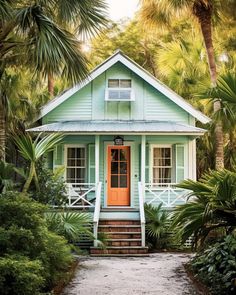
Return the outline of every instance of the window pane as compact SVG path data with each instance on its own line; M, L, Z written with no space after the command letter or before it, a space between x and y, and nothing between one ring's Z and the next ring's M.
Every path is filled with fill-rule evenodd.
M127 162L120 162L120 174L127 174Z
M120 93L118 89L118 91L116 90L109 90L109 99L115 99L113 100L117 99L121 98L119 97Z
M108 87L111 88L118 88L119 86L119 79L109 79L108 82Z
M119 91L119 95L120 97L118 98L123 99L130 99L131 97L131 91L129 90L121 90Z
M120 150L120 161L127 161L127 155L126 150Z
M116 175L112 175L111 178L111 187L113 188L117 188L118 186L118 177L120 176Z
M131 80L129 79L121 79L120 82L120 88L131 88Z
M126 188L127 186L127 176L125 175L121 175L120 178L120 187L122 188Z
M114 174L118 174L118 162L111 162L111 173Z
M83 159L78 159L76 162L76 166L79 167L85 167L85 160Z
M112 149L111 152L111 160L114 161L118 161L118 157L119 151L118 149Z
M77 161L68 159L67 164L67 166L75 166L75 162Z
M77 148L77 158L85 158L85 148Z
M75 158L76 156L76 149L74 148L68 148L68 158Z

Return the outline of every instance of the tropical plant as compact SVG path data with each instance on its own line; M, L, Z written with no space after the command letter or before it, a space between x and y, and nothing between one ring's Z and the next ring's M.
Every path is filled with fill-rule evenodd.
M83 237L81 236L86 235L93 239L94 239L94 237L91 231L90 226L90 225L92 221L91 216L89 213L65 211L65 212L52 211L46 213L46 221L48 225L49 230L55 232L59 235L61 235L65 237L68 241L73 242L78 241Z
M43 156L40 161L37 161L36 166L37 175L38 179L39 190L35 190L35 188L31 186L30 194L31 194L33 198L41 203L47 204L53 206L60 206L65 205L68 197L67 194L67 187L65 182L63 179L63 175L65 168L63 167L59 167L54 170L48 169L45 161Z
M10 189L13 187L13 183L14 167L13 165L0 160L0 193L2 193L2 192Z
M156 207L155 207L150 204L145 204L144 208L145 212L146 226L146 232L147 240L151 245L153 248L158 249L168 248L170 242L170 238L168 233L170 224L167 211L163 210L162 207L162 203L161 203Z
M231 0L227 1L227 5L226 5L226 1L204 0L150 0L141 0L142 5L140 13L141 19L146 25L153 27L168 26L172 21L172 19L178 15L189 14L195 17L199 23L205 46L207 55L212 86L215 87L217 79L217 72L214 51L212 33L212 18L217 19L224 10L225 6L232 6L233 4ZM224 167L223 136L222 124L219 120L215 125L215 144L216 142L215 161L216 169L221 169ZM214 102L214 112L221 110L221 104L218 97ZM228 7L226 12L229 13Z
M40 133L34 141L33 141L31 136L28 134L14 137L14 140L17 147L20 153L23 157L25 159L29 161L30 161L30 167L28 177L24 185L22 192L25 193L27 192L33 179L34 179L37 191L38 189L39 191L39 186L38 179L36 171L36 164L39 159L46 153L52 150L55 145L59 143L63 139L63 135L59 134L51 134L44 136Z
M104 0L96 0L82 1L76 0L72 2L69 0L51 0L47 1L41 0L37 0L33 2L28 0L22 2L18 0L12 1L0 0L0 17L1 21L0 28L0 83L8 67L24 67L29 68L31 73L35 74L39 74L43 77L50 76L65 76L71 83L79 82L88 75L87 60L81 49L81 44L75 36L75 34L70 33L68 29L69 24L77 28L77 33L85 33L97 31L106 23L105 14L106 6ZM0 157L5 158L6 124L6 116L9 103L7 93L1 85L0 88L0 146L3 148Z
M236 172L224 169L220 171L211 171L203 176L199 181L189 180L185 180L177 186L178 187L189 190L189 199L187 203L177 206L173 212L173 226L177 227L177 232L181 237L183 242L193 235L195 238L195 245L198 245L199 241L201 246L209 234L211 232L218 229L224 229L225 233L233 232L236 226Z
M236 237L233 235L228 235L221 240L206 249L202 252L198 253L191 261L190 265L196 276L210 288L211 294L220 295L226 295L235 294L236 290L236 259L235 261L236 253Z

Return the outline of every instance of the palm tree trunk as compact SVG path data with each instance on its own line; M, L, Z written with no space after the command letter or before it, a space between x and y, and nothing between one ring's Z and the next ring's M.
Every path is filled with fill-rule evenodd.
M31 162L30 167L30 169L28 177L23 187L22 193L27 193L27 192L29 188L35 173L35 167L34 162Z
M208 59L209 68L212 86L216 88L217 74L215 59L213 43L212 38L212 6L210 2L206 5L206 1L196 1L193 8L194 15L197 17L200 24ZM216 150L215 161L215 166L216 170L224 168L224 156L223 137L223 133L222 122L217 121L215 127L215 146ZM214 102L214 112L218 112L221 108L221 104L219 99Z
M6 138L6 128L5 113L3 105L0 105L0 160L5 160L5 154Z

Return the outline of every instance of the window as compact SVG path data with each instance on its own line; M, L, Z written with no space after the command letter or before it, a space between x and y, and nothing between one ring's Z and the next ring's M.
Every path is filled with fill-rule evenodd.
M171 183L172 175L172 150L170 146L169 147L165 146L167 147L153 147L152 171L152 182L155 183Z
M66 181L69 183L85 183L86 173L86 152L85 147L69 147L67 148L66 171Z
M110 101L133 101L134 99L134 92L133 94L131 79L109 79L108 82L108 87L106 91L105 100Z

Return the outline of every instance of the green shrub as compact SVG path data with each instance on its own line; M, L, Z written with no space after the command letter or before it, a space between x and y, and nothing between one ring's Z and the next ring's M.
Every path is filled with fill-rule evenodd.
M44 216L46 207L27 197L16 193L9 193L0 195L0 257L4 263L9 263L9 273L14 270L14 267L20 267L25 263L30 267L32 264L32 269L35 268L32 272L32 286L28 288L35 288L35 292L26 291L18 294L37 294L38 290L43 291L48 291L64 276L64 272L68 269L73 260L70 249L65 239L48 230ZM25 277L30 276L30 272L26 269L25 276L16 273L14 279L15 289L18 283L20 289L25 283ZM4 289L4 283L9 279L9 274L4 271L1 275L0 294L14 294ZM37 273L40 280L34 282L34 274Z
M197 277L199 277L211 290L212 294L221 295L228 295L236 293L236 237L233 235L228 235L223 239L196 256L191 262L191 266Z
M38 201L45 204L55 205L59 206L64 204L67 200L67 194L66 185L61 176L62 173L55 173L51 170L46 168L45 161L40 161L36 166L37 173L39 184L39 191L34 190L33 193L33 198ZM58 171L61 172L63 171Z
M44 279L42 275L43 269L41 262L38 260L31 260L26 257L17 255L19 256L12 256L0 257L0 291L2 295L17 295L21 294L28 295L35 295L40 294L40 290L44 284Z

